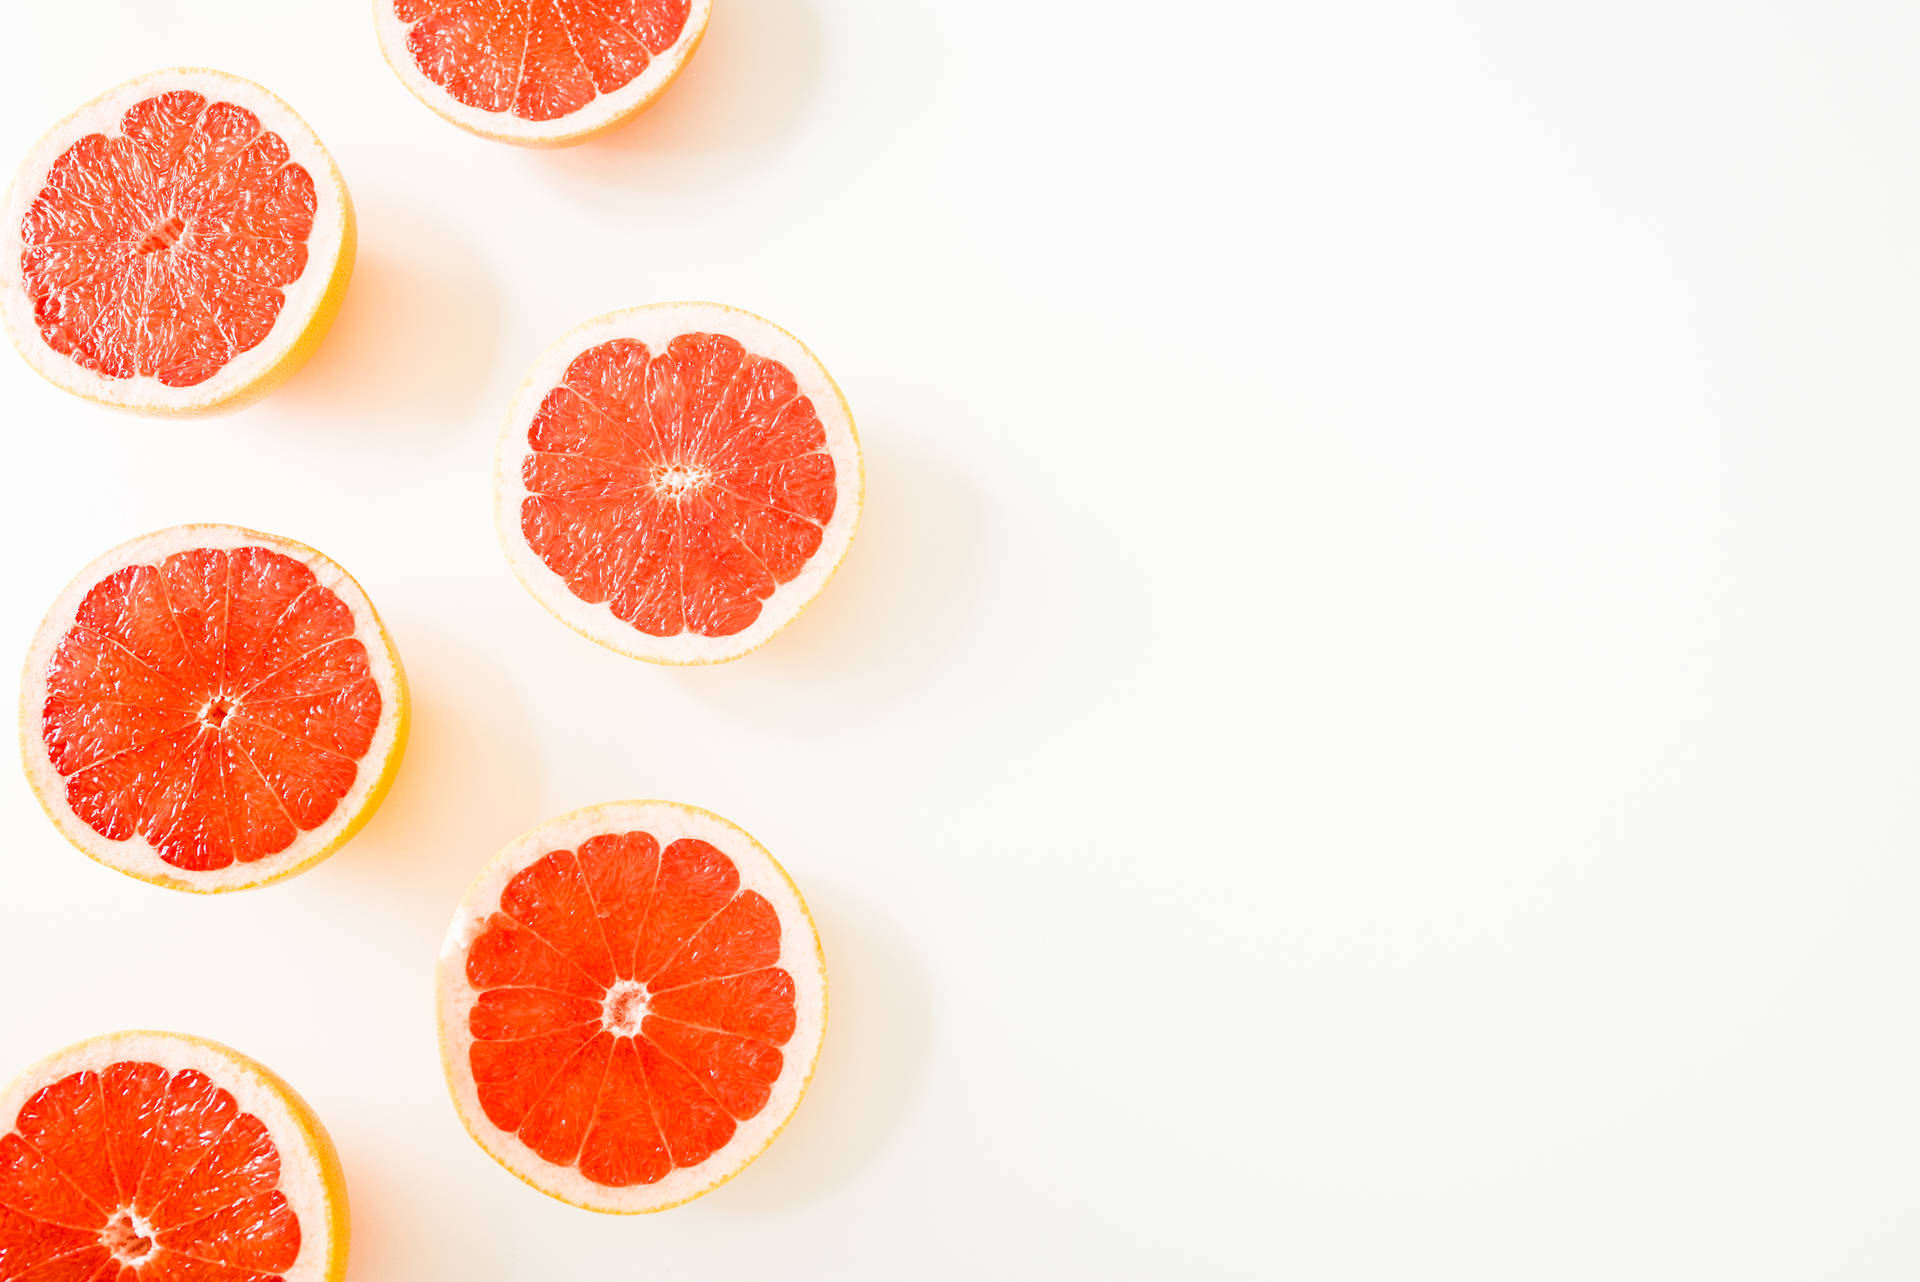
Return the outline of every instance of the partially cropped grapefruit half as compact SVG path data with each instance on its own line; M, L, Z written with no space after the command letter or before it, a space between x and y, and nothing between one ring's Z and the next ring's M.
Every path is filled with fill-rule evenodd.
M163 1032L124 1032L101 1036L60 1051L26 1070L0 1096L0 1277L28 1282L337 1282L345 1276L349 1239L347 1191L335 1148L312 1109L279 1077L246 1056L210 1041Z
M608 1214L654 1212L695 1198L736 1175L766 1148L797 1108L818 1058L827 1017L824 959L812 919L796 887L765 849L729 821L694 807L652 800L609 804L554 819L510 844L483 871L455 913L437 968L438 1012L444 1063L456 1108L474 1139L509 1171L554 1198Z
M677 76L704 37L713 0L374 0L375 22L384 56L401 80L422 102L453 123L490 139L531 146L562 146L581 142L624 121L653 102Z
M159 415L199 414L238 407L272 390L304 362L330 327L350 278L356 245L353 208L338 169L316 135L285 103L257 84L216 70L180 68L149 73L105 93L56 125L33 147L15 174L0 231L0 313L12 342L35 371L69 392L124 410Z
M397 652L362 588L332 560L297 542L233 526L193 525L160 530L115 548L84 569L50 609L32 643L21 688L21 741L29 782L58 829L85 854L128 875L183 891L228 891L264 884L298 873L333 852L368 820L389 788L402 756L409 723L407 687Z
M502 436L496 473L496 518L507 557L528 591L565 623L603 645L636 658L665 664L705 664L734 659L762 645L811 603L844 559L862 506L864 478L860 447L849 406L825 368L796 337L756 315L713 303L671 303L616 312L573 330L544 354L517 398Z

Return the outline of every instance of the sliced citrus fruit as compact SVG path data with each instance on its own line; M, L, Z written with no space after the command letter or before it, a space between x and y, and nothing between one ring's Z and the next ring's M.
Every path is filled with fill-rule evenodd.
M398 768L408 728L408 695L398 656L367 596L342 568L304 544L236 527L195 524L162 530L116 547L82 571L48 612L30 649L22 686L21 735L29 782L61 832L86 854L129 875L182 890L225 891L263 884L300 872L333 851L371 818Z
M63 1050L29 1068L0 1095L0 1141L0 1278L41 1282L338 1282L345 1274L349 1235L346 1187L335 1148L312 1110L285 1082L258 1063L222 1045L178 1034L140 1031L104 1035Z
M701 40L711 13L711 0L374 0L375 20L384 56L408 88L436 113L473 132L496 140L534 146L574 144L617 124L649 105L676 77Z
M236 407L274 388L304 361L330 325L351 274L356 236L352 207L340 173L314 133L289 107L260 86L218 71L181 68L149 73L105 93L51 129L21 163L8 199L0 249L0 310L13 343L36 371L67 391L123 409L152 414L194 414Z
M735 1175L764 1150L799 1105L819 1053L827 1015L824 963L813 922L795 886L771 856L745 832L710 812L667 801L611 803L571 813L527 833L495 857L463 898L443 946L436 979L443 1062L459 1115L478 1143L511 1172L552 1197L612 1214L657 1211L697 1197Z
M762 644L808 606L837 568L853 537L862 502L863 465L851 413L837 386L811 352L788 332L748 312L712 303L672 303L613 313L573 330L542 357L508 417L496 474L496 515L504 547L522 584L560 619L600 644L637 658L674 665L735 659Z

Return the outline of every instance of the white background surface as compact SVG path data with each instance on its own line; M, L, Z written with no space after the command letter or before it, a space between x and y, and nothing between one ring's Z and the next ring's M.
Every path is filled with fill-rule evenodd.
M601 144L545 156L470 139L414 103L382 65L363 5L72 0L11 17L0 151L11 156L82 99L150 66L201 61L264 80L302 111L338 155L362 214L361 265L334 334L297 379L259 408L205 425L144 424L70 401L4 359L1 634L16 651L71 572L126 535L181 520L235 520L317 543L359 576L395 630L417 693L416 738L390 801L358 841L294 883L209 903L137 886L66 849L17 780L0 790L9 890L0 909L0 1058L16 1064L91 1031L150 1024L215 1035L278 1066L317 1105L343 1150L354 1194L356 1282L650 1278L1906 1279L1920 1266L1920 876L1915 347L1920 346L1920 9L1900 1L1009 5L906 0L720 0L706 46L657 109ZM820 1079L787 1135L736 1183L690 1207L632 1222L552 1204L501 1173L460 1131L438 1078L427 973L454 899L497 845L562 809L637 794L704 803L755 831L789 866L819 913L835 989ZM600 310L683 295L738 302L795 329L847 388L868 448L871 500L849 563L815 609L765 651L719 671L659 671L599 650L553 623L509 577L488 523L488 455L507 397L546 341Z

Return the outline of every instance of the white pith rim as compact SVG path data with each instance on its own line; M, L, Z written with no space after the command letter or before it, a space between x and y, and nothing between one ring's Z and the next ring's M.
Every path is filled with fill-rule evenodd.
M197 1070L233 1095L238 1106L264 1123L280 1155L281 1167L278 1187L300 1223L300 1250L293 1267L279 1275L289 1282L318 1282L338 1275L343 1263L347 1207L331 1203L324 1174L329 1165L338 1170L337 1158L329 1151L324 1158L314 1144L331 1146L331 1141L314 1118L312 1143L299 1120L299 1113L313 1114L286 1087L251 1059L219 1044L163 1032L131 1031L101 1035L50 1055L26 1069L0 1093L0 1134L11 1132L23 1104L42 1088L80 1071L99 1072L119 1061L151 1062L170 1072Z
M763 1151L795 1111L810 1079L823 1040L827 1013L825 963L818 936L796 886L762 845L731 822L699 808L665 801L630 801L591 807L558 817L521 836L496 855L465 894L447 931L436 970L436 1002L443 1059L450 1090L466 1128L489 1155L524 1181L566 1202L597 1211L626 1214L662 1210L702 1195L734 1176ZM651 833L663 848L682 838L704 839L731 858L740 874L740 888L755 890L772 902L782 927L780 965L794 979L796 1029L782 1049L783 1069L763 1110L740 1123L729 1142L698 1166L674 1169L658 1183L615 1189L592 1182L575 1168L550 1163L488 1119L478 1099L469 1064L469 1012L479 996L466 979L465 959L512 876L553 850L574 850L591 836L640 830Z
M808 606L838 568L853 539L864 500L864 468L854 421L843 394L813 353L788 331L752 313L714 302L659 303L613 313L582 324L550 347L541 357L515 399L499 442L495 481L495 513L502 544L517 576L538 601L571 627L603 645L634 658L666 664L700 664L727 661L757 649ZM574 357L594 346L620 337L640 341L656 356L671 339L691 331L730 335L753 354L778 360L789 369L817 412L835 468L836 502L819 547L797 576L765 599L753 625L729 637L707 637L688 630L669 637L653 637L614 615L609 604L585 602L529 548L521 529L521 506L527 495L522 468L528 452L528 432L545 396L560 383Z
M348 223L348 196L336 165L311 128L288 106L265 88L239 77L210 69L182 68L151 72L108 91L50 129L21 162L7 197L0 250L0 308L12 343L39 373L69 391L131 410L166 413L190 413L214 406L273 368L309 327L320 308L339 261ZM315 182L316 202L315 224L307 241L308 261L299 278L283 288L284 305L267 337L207 380L192 387L173 388L145 375L120 380L86 369L47 345L34 322L33 307L21 274L22 220L55 160L78 139L97 132L117 137L125 112L136 103L157 94L183 90L201 93L211 102L227 101L251 111L287 144L291 160L305 167Z
M652 56L646 69L618 91L600 94L579 110L551 121L532 121L508 111L491 112L464 104L423 72L407 46L411 25L396 17L394 0L373 0L374 19L383 56L408 89L427 106L471 132L499 141L539 145L580 141L643 107L673 79L701 41L711 15L712 0L692 0L687 20L674 44L660 54Z
M29 650L22 682L20 717L22 757L37 795L64 836L94 859L135 877L176 888L203 891L233 890L261 885L295 873L333 845L366 807L401 743L404 678L394 649L372 605L357 583L335 562L303 544L235 526L190 524L154 532L116 547L91 563L67 586L43 620ZM176 552L198 548L226 549L261 545L308 565L322 586L336 594L352 612L355 636L363 642L382 701L381 722L367 751L357 763L354 783L323 824L301 832L287 849L252 863L236 862L223 869L197 872L170 866L139 832L120 842L103 837L73 813L66 800L65 780L53 767L44 741L43 720L49 663L89 590L128 564L159 564Z

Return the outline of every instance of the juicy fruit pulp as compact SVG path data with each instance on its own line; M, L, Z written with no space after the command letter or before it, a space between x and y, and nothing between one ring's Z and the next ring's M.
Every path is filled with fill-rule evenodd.
M43 741L75 815L102 836L116 841L142 835L168 865L201 872L251 862L287 849L301 833L323 824L352 786L381 721L382 699L349 607L302 562L265 546L181 550L157 565L129 564L88 590L51 660L42 719Z
M548 393L529 427L520 529L531 550L583 601L607 604L614 615L648 635L730 636L751 626L777 587L796 578L819 547L836 505L836 473L819 416L784 363L748 352L736 339L721 335L690 332L672 339L658 355L636 340L617 339L589 348L572 361L561 384Z
M407 50L423 74L462 104L485 112L506 113L531 121L552 121L575 113L598 97L622 89L645 71L652 59L671 48L684 31L690 8L688 0L389 0L399 21L408 25Z
M70 145L53 163L22 221L22 279L34 306L34 324L49 347L87 369L117 380L148 375L173 388L199 385L268 337L285 301L283 288L302 276L317 206L313 176L290 158L286 143L245 108L182 90L145 98L123 113L120 135L89 134Z
M466 956L467 983L479 994L468 1015L470 1068L485 1117L551 1163L573 1167L594 1183L613 1188L658 1182L677 1167L695 1167L728 1143L737 1125L765 1108L796 1025L794 980L781 966L781 926L773 904L754 890L742 890L735 863L707 841L686 837L663 847L647 832L593 836L573 850L552 851L513 876Z
M99 1070L72 1073L38 1090L21 1106L12 1131L0 1139L0 1277L65 1282L265 1282L292 1268L300 1253L302 1227L279 1187L281 1156L264 1122L240 1108L231 1094L200 1071L169 1071L153 1062L121 1061Z

